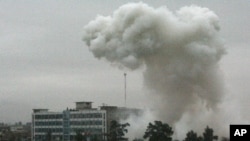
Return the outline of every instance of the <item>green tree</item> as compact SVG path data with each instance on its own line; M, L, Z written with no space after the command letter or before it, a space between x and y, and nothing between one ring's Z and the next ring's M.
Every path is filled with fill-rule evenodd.
M189 131L186 135L186 139L185 137L184 141L202 141L202 137L198 136L196 132L195 134L195 132L191 130L192 131Z
M230 141L230 139L226 137L222 137L221 140L222 141Z
M128 125L129 126L131 125L128 123L121 124L119 123L115 120L112 121L111 122L109 137L109 140L111 141L115 141L124 140L127 138L124 138L126 132L127 134L128 130L126 129Z
M209 141L218 140L218 136L216 135L214 135L213 130L211 127L210 129L208 125L205 129L204 133L203 134L203 140L205 141Z
M75 137L76 141L86 141L86 137L78 130L76 132L76 136Z
M91 141L99 141L98 137L96 136L98 135L93 135L91 139Z
M46 139L47 141L51 141L52 139L52 132L50 130L47 132Z
M172 136L174 132L173 133L172 126L171 128L168 124L164 123L160 122L162 121L154 121L154 124L150 123L149 124L147 127L146 131L143 137L145 139L149 138L149 141L172 141L172 137L170 136Z

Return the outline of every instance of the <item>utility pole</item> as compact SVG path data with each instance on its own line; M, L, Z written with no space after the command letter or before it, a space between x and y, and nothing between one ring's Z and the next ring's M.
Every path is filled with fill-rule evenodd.
M125 100L124 98L125 102L124 100L125 104L124 102L126 108L126 97L127 99L126 92L126 75L128 74L124 73L124 96Z

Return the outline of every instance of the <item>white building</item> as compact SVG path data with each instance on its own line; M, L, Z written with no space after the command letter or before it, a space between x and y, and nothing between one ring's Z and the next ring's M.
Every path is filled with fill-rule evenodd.
M100 140L105 140L106 137L104 135L107 131L106 110L100 110L92 108L92 102L76 102L76 109L68 109L61 112L51 112L47 109L34 109L32 116L32 141L46 141L50 140L67 141L74 141L77 134L78 133L85 135L89 138L97 138Z
M55 141L76 141L76 135L82 134L89 140L95 138L98 140L107 140L107 135L109 135L110 125L111 121L114 120L118 121L127 119L130 115L139 116L142 114L142 110L129 108L124 108L113 106L101 106L100 109L96 109L92 108L92 102L76 102L76 109L67 109L61 112L51 112L47 109L33 109L32 118L32 141L50 141L48 140Z

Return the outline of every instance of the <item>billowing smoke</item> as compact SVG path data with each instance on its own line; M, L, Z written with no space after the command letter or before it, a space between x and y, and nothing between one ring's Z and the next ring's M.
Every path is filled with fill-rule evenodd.
M222 92L219 68L218 63L224 53L224 49L218 34L219 30L219 20L216 14L208 9L192 5L192 6L182 8L176 12L172 12L165 7L153 8L143 3L132 3L121 6L110 16L99 16L94 20L90 22L84 27L83 40L88 45L90 50L96 58L104 58L113 64L133 70L144 67L144 84L153 96L158 98L154 105L159 117L169 123L174 124L187 112L192 111L195 107L201 103L208 109L215 109L223 97Z

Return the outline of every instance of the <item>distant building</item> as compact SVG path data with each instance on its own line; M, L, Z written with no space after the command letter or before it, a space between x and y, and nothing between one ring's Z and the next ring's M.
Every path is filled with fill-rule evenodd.
M31 124L22 124L21 122L17 124L0 124L0 141L14 141L18 140L23 141L29 141L31 140L30 136L31 138L31 129L30 131Z
M61 141L75 141L78 133L87 137L87 140L91 140L91 138L95 138L99 140L106 140L109 132L110 122L113 120L117 120L126 119L130 114L134 114L139 115L141 112L141 110L135 109L122 108L114 106L102 106L98 109L92 108L92 102L76 102L76 109L67 109L61 112L51 112L47 109L33 109L32 118L32 141L56 140Z

